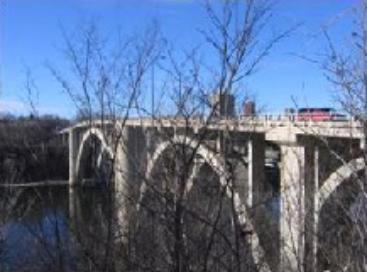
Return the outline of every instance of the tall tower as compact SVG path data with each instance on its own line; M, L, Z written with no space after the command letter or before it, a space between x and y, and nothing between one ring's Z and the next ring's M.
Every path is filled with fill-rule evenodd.
M218 92L214 92L210 97L210 102L212 110L214 111L213 114L214 117L222 117L231 118L235 117L235 99L234 95L228 93L222 92L224 93Z

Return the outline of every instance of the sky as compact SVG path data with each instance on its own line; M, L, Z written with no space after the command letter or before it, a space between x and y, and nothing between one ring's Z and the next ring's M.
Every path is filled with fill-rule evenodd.
M125 34L142 32L154 20L158 21L166 39L172 42L177 50L183 50L203 43L203 38L198 30L208 26L208 21L199 0L0 0L0 112L11 112L17 114L28 114L29 108L25 91L26 71L30 70L38 91L37 104L40 113L50 113L72 118L76 111L69 98L62 92L58 83L54 80L45 64L52 63L63 69L67 69L61 53L62 41L61 29L73 31L84 22L92 18L97 21L99 27L106 36L120 28ZM322 33L322 28L327 27L333 40L339 45L349 47L354 17L361 0L278 0L274 10L272 30L283 29L300 24L296 31L288 38L282 41L261 64L255 74L245 80L243 88L252 94L267 113L282 112L285 107L304 106L317 107L336 106L333 96L334 92L333 88L326 80L322 70L316 65L299 56L316 57L325 50L325 40Z

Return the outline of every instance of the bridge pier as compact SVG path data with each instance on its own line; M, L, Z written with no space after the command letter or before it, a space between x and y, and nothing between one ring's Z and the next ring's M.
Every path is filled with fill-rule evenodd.
M129 225L133 219L132 214L135 209L136 204L134 200L138 199L139 188L144 178L147 157L146 146L146 141L143 128L139 127L123 127L122 136L117 148L114 168L115 178L114 182L116 207L117 211L117 219L121 228L121 235L123 236L128 235Z
M78 141L78 137L76 129L70 129L69 134L69 185L71 186L75 186L77 182L77 177L76 173L77 171L76 167L77 163L76 164L77 158L79 145Z
M281 271L316 271L316 257L317 243L316 216L315 212L316 202L315 193L318 187L318 150L312 145L307 144L302 146L297 146L289 144L285 145L281 145L281 179L280 183L281 197L280 220L281 256Z
M288 145L281 145L281 171L280 190L281 194L280 213L280 232L281 246L280 259L281 271L303 271L302 265L304 249L303 229L304 215L304 176L305 172L303 168L306 162L305 157L305 151L304 147Z
M265 140L264 135L256 134L249 139L247 143L248 154L247 155L248 163L247 170L248 172L247 183L245 187L246 197L245 202L249 212L249 215L252 219L253 225L252 234L249 238L249 242L254 260L259 261L254 265L262 267L260 271L267 272L271 272L270 267L277 267L277 257L272 255L273 252L266 254L265 248L263 243L270 243L267 239L269 237L262 237L258 234L263 234L268 233L268 229L269 225L264 223L266 195L265 197ZM258 238L254 237L256 232ZM272 248L268 246L267 249Z
M309 148L308 156L309 162L309 168L307 169L305 189L305 201L306 199L305 207L306 211L305 212L305 252L304 260L306 272L317 272L317 259L318 237L318 199L317 194L319 187L319 149L316 145L312 148Z
M263 201L262 196L265 179L265 170L264 166L265 162L265 140L263 135L257 135L248 141L248 193L246 203L251 208L255 208L262 205Z

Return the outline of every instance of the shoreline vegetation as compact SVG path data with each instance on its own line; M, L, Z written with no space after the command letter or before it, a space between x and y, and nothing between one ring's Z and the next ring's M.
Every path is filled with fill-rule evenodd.
M35 181L68 180L68 148L57 135L58 132L69 125L69 121L53 115L46 115L38 117L31 115L27 117L16 117L8 115L0 119L0 184L21 184L34 183Z
M67 180L44 180L46 181L42 181L23 183L4 183L0 184L0 188L21 188L36 187L40 187L59 186L65 186L69 184L69 181Z

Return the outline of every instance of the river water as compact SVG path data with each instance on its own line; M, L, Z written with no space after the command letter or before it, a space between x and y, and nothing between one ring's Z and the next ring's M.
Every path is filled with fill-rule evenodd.
M70 194L68 187L56 186L47 188L3 189L0 194L0 271L79 271L78 266L85 256L80 256L78 246L75 246L77 241L79 245L91 245L90 241L85 240L88 235L79 235L89 231L96 237L104 237L103 228L107 219L111 204L111 191L101 188L84 188Z
M103 253L114 258L109 246L115 244L116 236L121 229L115 220L118 213L112 191L104 187L87 187L71 190L66 186L54 186L50 187L5 189L0 190L0 271L48 271L99 271L98 267L104 265L98 262L102 260L115 266L114 262L103 257ZM273 215L277 214L278 201L276 197L268 203ZM94 269L84 269L89 266Z

